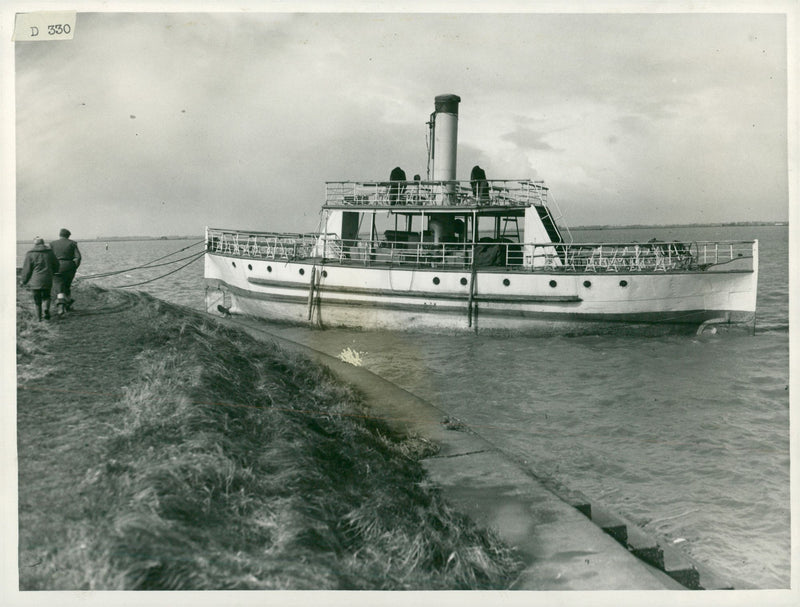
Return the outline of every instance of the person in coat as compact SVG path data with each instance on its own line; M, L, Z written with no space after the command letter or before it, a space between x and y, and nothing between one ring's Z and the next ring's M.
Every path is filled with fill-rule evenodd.
M50 312L51 292L54 274L59 268L58 262L52 250L46 246L43 238L37 237L34 240L34 247L26 253L20 278L22 286L30 289L33 296L38 321L50 319ZM44 314L42 309L44 303Z
M480 166L477 165L472 168L470 176L471 185L474 197L480 201L488 201L489 197L489 186L485 172Z
M406 183L392 183L389 188L389 194L390 204L394 205L399 202L406 187ZM402 168L396 167L390 172L390 182L406 182L406 175Z
M59 231L59 239L51 242L50 246L59 263L58 269L54 277L58 300L68 309L72 306L74 300L71 297L71 285L77 269L81 262L81 255L77 243L69 238L71 233L68 229L64 228Z

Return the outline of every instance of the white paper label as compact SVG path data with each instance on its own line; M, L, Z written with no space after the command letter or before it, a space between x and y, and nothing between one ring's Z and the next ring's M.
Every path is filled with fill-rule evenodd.
M13 41L38 41L71 40L74 34L76 19L76 12L44 12L18 13L16 17Z

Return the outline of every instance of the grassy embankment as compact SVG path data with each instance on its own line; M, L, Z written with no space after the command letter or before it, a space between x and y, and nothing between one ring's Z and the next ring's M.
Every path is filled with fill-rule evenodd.
M428 482L418 461L432 446L421 438L394 436L370 415L354 390L337 382L327 371L301 357L142 294L80 286L76 293L76 309L66 320L36 323L27 292L20 292L17 313L20 589L455 589L504 587L518 571L518 562L490 531L482 530L450 508Z

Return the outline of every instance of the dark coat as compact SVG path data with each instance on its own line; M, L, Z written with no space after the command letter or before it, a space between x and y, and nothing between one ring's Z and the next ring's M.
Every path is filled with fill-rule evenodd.
M27 286L32 289L52 289L53 275L58 269L58 262L52 250L43 244L36 246L25 254L26 255L21 275L21 281L23 286Z
M76 270L81 262L81 255L76 242L67 238L62 237L54 241L50 244L52 250L59 262L59 268L56 272L67 272Z
M476 198L483 199L488 198L489 194L489 186L485 172L480 166L476 165L471 170L470 178L473 194Z
M391 184L389 188L389 192L390 204L395 205L399 200L400 196L406 189L406 184ZM395 167L390 174L390 181L406 181L406 173L399 167Z

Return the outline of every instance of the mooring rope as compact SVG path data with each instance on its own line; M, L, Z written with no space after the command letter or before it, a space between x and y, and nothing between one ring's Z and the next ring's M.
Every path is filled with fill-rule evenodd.
M84 280L108 277L126 272L133 271L141 269L158 267L186 260L199 254L196 253L183 258L172 260L161 264L153 265L157 262L205 242L205 240L200 240L184 247L138 266L123 269L116 271L106 272L89 275L80 275L76 277L80 280Z
M150 269L169 265L193 258L203 253L195 253L182 258L176 259L158 264L151 262L148 264L111 272L101 273L85 276L79 276L76 278L83 280L88 279L103 278L120 274L126 272L142 269Z
M175 273L193 263L204 256L205 252L204 251L197 254L195 254L191 260L185 264L175 269L160 276L147 280L132 284L115 286L114 288L126 288L146 284L160 279Z

